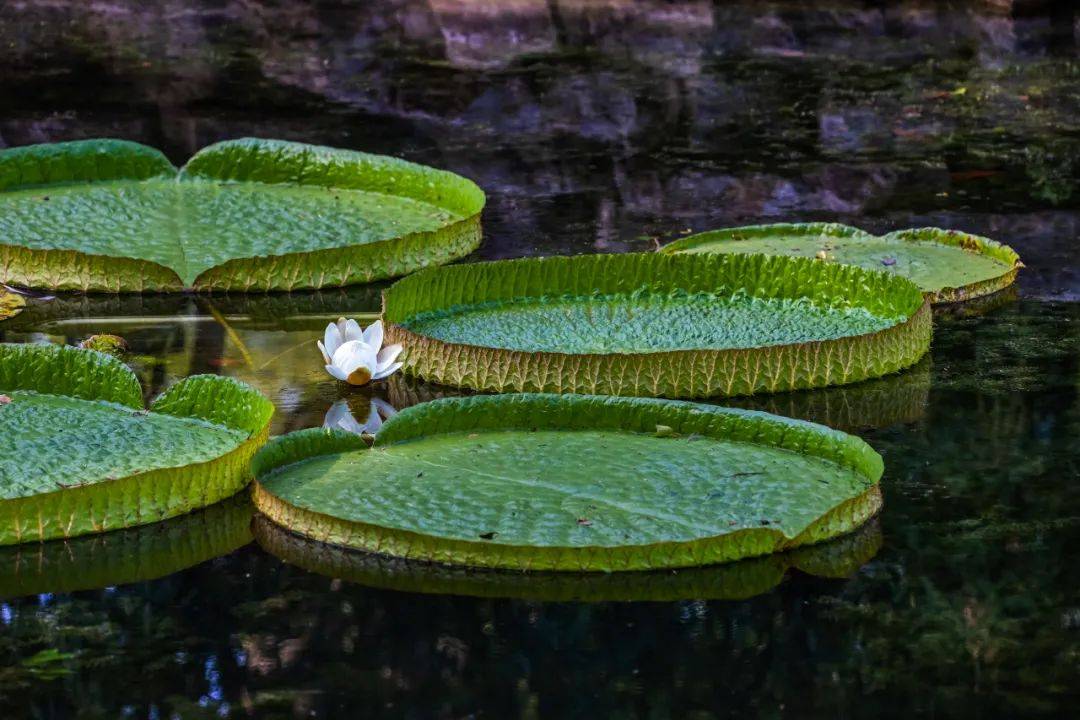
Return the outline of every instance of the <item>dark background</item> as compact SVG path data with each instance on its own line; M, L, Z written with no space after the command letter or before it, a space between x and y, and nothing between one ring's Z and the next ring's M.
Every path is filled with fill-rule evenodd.
M211 141L240 136L278 137L400 155L460 172L478 181L490 195L484 256L641 249L684 232L732 224L810 219L837 219L876 231L930 223L981 233L1014 245L1030 264L1022 282L1040 296L1077 298L1079 285L1074 258L1080 130L1080 6L1073 2L657 2L525 0L401 2L105 2L4 0L0 13L0 146L99 136L125 137L161 147L177 164Z

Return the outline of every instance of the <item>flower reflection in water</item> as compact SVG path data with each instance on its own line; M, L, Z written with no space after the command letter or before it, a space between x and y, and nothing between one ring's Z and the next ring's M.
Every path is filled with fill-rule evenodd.
M323 427L343 430L362 435L375 435L381 427L384 421L396 414L395 408L385 400L377 397L363 398L368 404L366 419L362 422L358 421L356 416L350 408L349 401L344 399L336 401L327 412L324 419Z

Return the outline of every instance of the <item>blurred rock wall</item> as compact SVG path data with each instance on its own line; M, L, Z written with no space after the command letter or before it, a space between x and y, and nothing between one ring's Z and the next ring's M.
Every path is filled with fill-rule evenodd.
M928 222L956 226L1038 249L1048 260L1027 274L1038 293L1054 296L1078 292L1072 240L1077 234L1080 5L1052 1L904 2L676 2L616 0L561 0L321 2L50 0L0 4L0 146L104 135L128 137L163 147L177 163L208 142L243 135L276 136L403 155L466 173L490 190L487 255L641 249L691 230L750 221L836 219L878 230Z

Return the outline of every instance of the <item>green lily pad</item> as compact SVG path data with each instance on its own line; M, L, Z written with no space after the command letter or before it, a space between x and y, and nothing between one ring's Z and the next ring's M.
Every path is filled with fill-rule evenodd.
M247 494L240 494L209 507L155 524L65 540L0 547L0 597L8 598L43 593L56 593L95 589L151 580L175 573L229 553L251 542L252 505Z
M192 376L172 386L144 410L140 385L133 372L117 359L98 352L61 346L0 344L0 392L7 399L0 404L0 428L8 447L0 456L0 545L71 537L154 522L206 506L236 493L249 482L249 458L266 439L273 405L246 384L216 376Z
M732 396L841 384L892 373L915 363L928 349L932 330L929 305L911 281L844 265L765 255L668 255L654 253L525 259L429 269L397 282L383 294L389 342L404 344L404 372L438 383L487 391L563 392L678 397Z
M15 285L89 291L282 290L339 286L396 276L465 256L479 245L483 193L474 183L454 174L387 157L276 140L244 139L219 143L200 150L179 172L158 150L120 140L89 140L0 150L0 280Z
M701 599L742 600L773 590L793 570L820 577L848 578L877 554L883 540L878 522L872 521L852 533L827 542L773 555L706 567L614 573L528 572L472 568L404 559L329 545L297 535L259 516L252 525L256 541L265 551L305 570L375 588L404 592L552 602L629 602Z
M812 258L829 263L844 263L912 279L936 304L955 302L993 293L1011 284L1022 266L1018 255L1009 247L989 239L957 231L932 228L901 230L879 237L853 227L832 223L810 223L806 224L777 224L729 228L701 233L678 240L664 247L663 253L745 253Z
M358 436L316 428L273 439L254 459L256 508L278 524L316 540L403 558L493 568L590 571L637 570L707 565L774 553L822 541L854 530L880 509L881 457L858 438L817 425L761 413L674 401L590 396L526 394L446 399L408 408L387 421L369 450Z

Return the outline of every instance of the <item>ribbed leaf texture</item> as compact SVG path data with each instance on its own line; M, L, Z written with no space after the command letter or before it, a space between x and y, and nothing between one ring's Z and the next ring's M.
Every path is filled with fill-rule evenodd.
M178 172L159 151L127 141L91 140L0 150L0 280L13 285L82 291L285 290L339 286L392 277L464 256L480 244L479 216L485 201L483 192L472 182L453 174L393 158L277 140L245 139L221 142L201 150Z
M147 410L143 410L140 385L133 372L115 358L93 351L53 345L5 345L0 345L0 390L10 401L0 405L0 428L6 441L0 451L0 545L77 536L150 523L209 505L238 492L250 481L250 457L266 439L274 406L254 389L235 380L213 376L193 376L174 385Z
M896 231L879 237L853 227L834 223L807 223L746 226L709 231L677 240L661 249L665 253L744 253L816 258L829 263L837 262L885 272L912 280L938 305L972 299L998 291L1013 283L1022 264L1017 253L1007 246L990 239L958 231L930 227Z
M928 350L932 331L930 305L911 281L852 266L765 255L667 255L654 253L522 259L428 269L399 281L383 294L389 341L404 344L404 372L438 383L487 391L556 392L684 398L744 395L836 385L881 376L911 366ZM588 343L608 343L608 349L587 350ZM470 340L469 331L483 334L484 342Z
M826 388L730 398L725 401L728 406L762 411L777 415L805 420L848 432L856 432L918 421L926 414L931 384L932 368L931 357L927 355L912 367L902 372L863 382ZM395 373L385 384L387 398L392 406L398 410L445 397L455 397L472 392L427 382Z
M370 450L357 437L322 429L302 431L274 439L256 457L255 506L276 523L316 540L407 559L492 568L588 571L640 570L704 565L769 554L822 541L854 530L880 509L881 457L859 439L818 425L755 412L667 400L566 395L523 394L444 399L409 408L387 421Z

